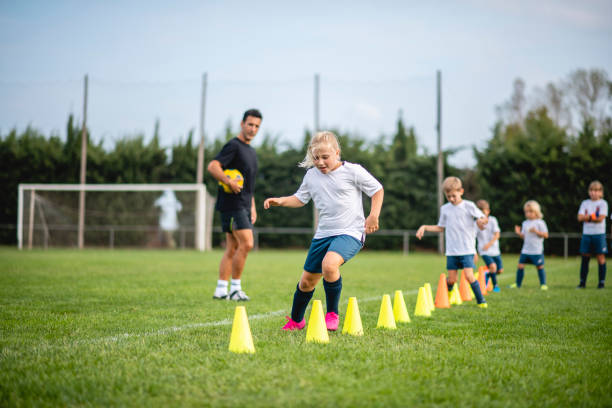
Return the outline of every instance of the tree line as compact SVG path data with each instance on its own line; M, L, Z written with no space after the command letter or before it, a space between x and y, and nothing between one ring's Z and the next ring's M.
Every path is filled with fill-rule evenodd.
M530 198L540 202L550 231L581 231L575 217L580 202L587 197L588 183L599 178L608 194L612 189L612 181L609 176L612 163L612 83L604 70L575 70L562 81L526 92L526 84L517 78L511 96L497 107L498 119L484 148L474 150L477 165L473 168L457 168L447 162L453 150L444 151L444 174L463 178L466 199L488 199L503 231L509 231L523 220L522 204ZM385 199L380 219L382 229L416 229L422 223L437 222L437 195L436 156L420 149L414 128L406 125L400 115L392 135L384 135L372 143L346 132L338 131L343 159L364 165L385 186ZM0 137L0 224L15 225L17 216L17 187L19 183L79 183L81 128L70 115L67 122L65 138L58 135L46 136L31 126L20 132L15 129ZM119 139L110 150L103 148L102 141L94 144L88 134L87 183L195 183L197 156L197 144L192 132L168 148L160 144L159 125L148 142L142 133ZM301 181L305 171L296 165L303 157L311 135L307 130L300 146L282 145L277 137L264 133L256 149L260 168L256 183L256 202L260 206L266 197L293 194ZM272 212L259 208L257 227L312 227L312 209L310 204L300 209L276 209ZM311 237L261 235L260 246L281 246L304 245ZM401 238L372 235L367 246L374 249L401 248ZM224 135L205 145L205 156L209 161L235 133L228 124ZM14 244L16 239L14 230L0 229L0 244ZM519 251L520 240L502 240L503 251ZM205 174L205 182L209 192L216 196L217 182ZM436 248L436 240L432 237L418 243L423 247ZM552 251L563 243L550 241L546 246ZM369 210L364 199L365 212Z

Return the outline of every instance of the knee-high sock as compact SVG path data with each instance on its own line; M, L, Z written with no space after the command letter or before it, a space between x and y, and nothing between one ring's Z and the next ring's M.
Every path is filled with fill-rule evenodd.
M586 283L587 278L589 269L589 265L590 257L588 256L582 256L581 260L580 275L580 285L585 285Z
M599 264L599 283L603 283L605 282L606 274L606 263L602 263L604 264Z
M491 280L494 287L497 286L498 282L497 284L497 279L496 275L498 275L495 273L490 273L489 275Z
M337 281L333 282L329 282L325 280L323 282L326 298L326 302L327 312L333 312L338 314L338 306L340 298L342 287L342 276Z
M540 268L542 269L537 269L538 277L539 277L540 285L545 285L546 283L546 275L545 268Z
M310 292L304 292L299 289L299 282L294 293L293 304L291 314L291 319L296 322L301 322L304 318L306 308L314 293L314 289Z
M485 301L485 300L480 289L480 287L479 283L476 279L474 282L470 283L471 288L475 295L478 304L486 302Z
M524 268L517 268L516 277L516 285L519 287L521 287L524 276Z

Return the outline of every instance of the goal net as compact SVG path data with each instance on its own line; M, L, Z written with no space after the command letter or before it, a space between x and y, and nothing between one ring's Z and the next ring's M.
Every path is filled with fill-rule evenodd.
M201 184L20 184L18 194L18 214L17 237L19 248L48 247L79 247L80 241L84 247L112 248L121 247L146 248L193 248L201 250L211 249L212 220L214 199ZM81 193L84 198L84 212L80 211Z

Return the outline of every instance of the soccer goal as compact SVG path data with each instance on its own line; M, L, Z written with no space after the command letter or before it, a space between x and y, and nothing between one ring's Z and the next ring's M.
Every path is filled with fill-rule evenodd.
M18 217L17 234L18 248L49 247L78 247L79 237L81 233L83 246L105 248L125 247L142 248L193 248L203 251L211 248L212 226L212 208L215 199L206 190L204 184L20 184L18 191ZM84 213L80 213L79 197L83 190L85 199Z

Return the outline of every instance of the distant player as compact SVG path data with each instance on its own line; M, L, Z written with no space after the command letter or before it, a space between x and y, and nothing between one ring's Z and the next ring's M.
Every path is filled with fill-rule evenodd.
M497 274L503 273L503 265L499 246L500 230L496 217L490 215L490 208L489 203L485 200L478 200L476 204L479 209L484 213L488 221L484 229L476 228L477 233L478 251L488 269L487 279L491 279L493 286L493 292L501 292L497 282Z
M421 225L416 234L417 238L421 239L426 231L433 232L445 232L447 266L447 285L450 292L457 279L457 270L462 269L475 295L479 307L486 308L487 304L481 292L479 283L475 279L473 271L474 267L475 243L476 232L475 221L478 228L482 228L488 223L485 214L471 201L461 199L464 192L461 180L456 177L447 177L443 182L442 187L448 202L440 208L440 217L437 225Z
M608 251L606 237L606 220L608 213L608 204L603 198L603 186L601 182L597 181L592 181L589 186L589 199L583 201L580 206L577 217L579 222L583 222L583 233L580 245L580 252L582 256L580 272L580 281L577 287L582 289L586 287L586 283L591 255L596 255L598 263L599 280L597 286L600 290L604 288L606 273L606 255Z
M523 209L527 219L523 222L521 227L515 225L515 233L521 237L524 241L520 256L516 274L516 283L510 285L510 288L521 288L524 276L524 268L526 263L530 263L536 266L540 283L541 290L549 290L546 281L546 275L544 267L544 252L543 241L548 238L548 230L539 203L533 200L526 202Z
M339 322L338 306L342 288L342 278L340 274L340 266L347 262L359 252L365 242L365 235L377 231L379 227L379 216L382 206L384 193L383 186L361 165L340 160L340 147L336 137L332 132L324 131L316 134L310 141L305 158L299 165L308 169L297 192L291 196L269 198L264 201L264 210L276 206L295 208L302 207L312 199L320 215L316 231L306 258L301 278L294 293L291 315L282 330L302 330L305 326L305 310L314 293L315 288L322 276L325 293L327 312L325 318L326 326L329 331L337 330ZM367 218L363 217L362 192L371 197L371 209Z
M226 192L222 185L219 186L216 207L221 215L222 231L225 232L226 246L219 268L219 276L213 299L228 299L236 301L249 301L248 297L241 287L241 278L248 254L253 247L254 241L252 229L257 217L254 197L255 179L258 167L256 152L250 144L258 132L262 121L262 115L257 109L246 110L240 124L241 130L237 137L229 140L209 164L207 169L215 179L229 187L230 191ZM243 175L243 180L233 179L224 173L224 169L236 169ZM231 276L231 284L228 291L228 282Z

